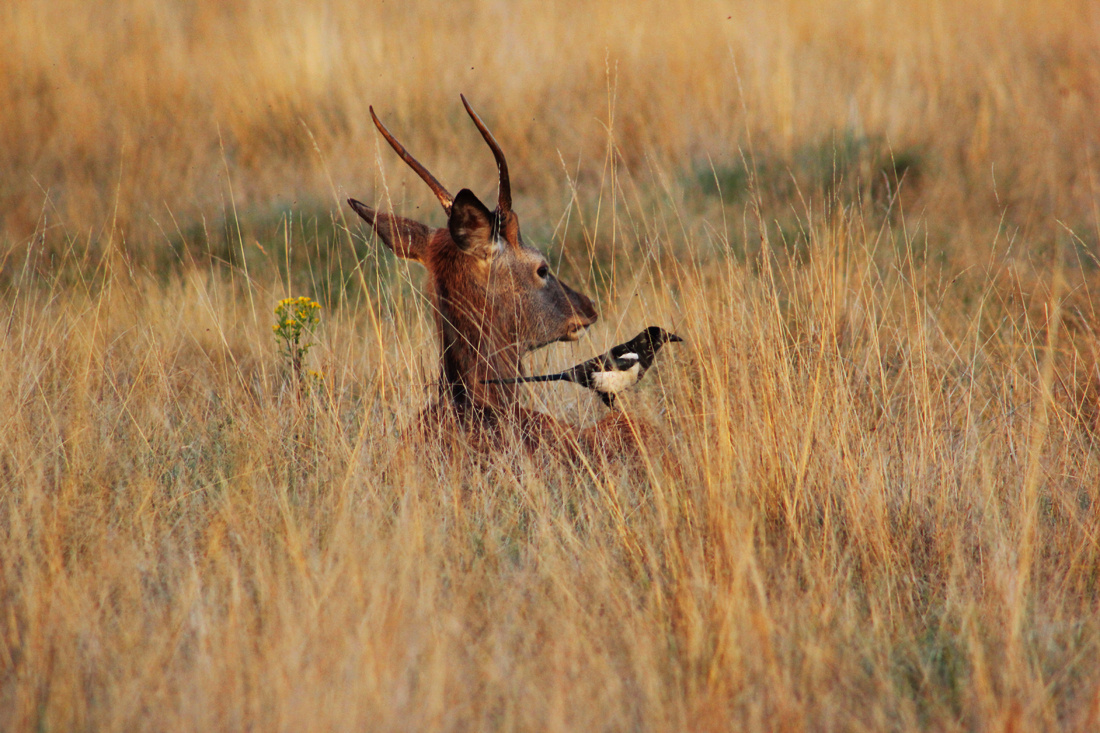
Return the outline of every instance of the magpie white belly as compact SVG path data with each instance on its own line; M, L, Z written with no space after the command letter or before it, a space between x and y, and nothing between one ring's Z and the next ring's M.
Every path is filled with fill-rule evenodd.
M619 371L600 372L593 375L592 383L595 390L604 393L616 394L635 384L639 380L640 364L635 364L627 370Z

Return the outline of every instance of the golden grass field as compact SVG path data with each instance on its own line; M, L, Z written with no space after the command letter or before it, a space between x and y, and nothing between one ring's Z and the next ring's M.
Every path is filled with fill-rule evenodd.
M89 0L19 0L0 5L0 730L1059 731L1100 729L1100 322L1093 294L1100 283L1100 6L1091 0L989 0L624 3ZM493 159L461 109L460 91L476 106L507 152L524 229L570 284L596 298L602 319L578 344L550 346L527 360L532 372L575 364L654 322L684 335L624 404L659 428L668 451L631 461L572 463L512 446L492 455L423 440L410 427L431 396L438 355L420 269L394 260L342 204L347 195L443 226L432 196L373 130L368 104L447 187L494 198ZM300 393L271 333L275 303L289 295L316 297L323 309L307 365L325 378ZM555 416L588 426L605 408L573 385L534 385L526 399Z

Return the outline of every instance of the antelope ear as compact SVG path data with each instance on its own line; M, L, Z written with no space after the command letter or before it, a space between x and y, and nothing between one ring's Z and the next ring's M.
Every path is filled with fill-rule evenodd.
M430 228L415 221L391 214L380 213L355 199L348 199L348 203L359 216L371 226L386 246L399 257L424 262L424 256L431 233Z
M453 202L448 223L450 234L457 247L468 254L484 259L492 257L496 249L492 234L493 213L468 189L463 189L458 193Z

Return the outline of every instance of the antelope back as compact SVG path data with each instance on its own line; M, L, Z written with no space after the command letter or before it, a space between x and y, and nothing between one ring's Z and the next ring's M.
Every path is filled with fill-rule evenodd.
M510 182L506 160L495 139L463 97L463 104L495 156L499 173L499 194L496 208L491 210L466 188L453 197L388 131L371 110L375 125L394 149L432 189L448 217L447 227L433 228L406 218L375 210L351 198L348 204L373 228L385 245L400 257L420 262L429 271L428 291L435 310L442 353L441 389L460 408L468 404L491 406L514 402L516 385L484 384L484 380L521 376L523 354L552 342L574 340L598 318L592 301L555 277L542 253L523 242L518 217L511 207Z

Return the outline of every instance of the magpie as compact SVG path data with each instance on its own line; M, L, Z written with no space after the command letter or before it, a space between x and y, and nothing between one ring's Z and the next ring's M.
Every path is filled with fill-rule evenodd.
M593 390L609 408L614 406L614 401L617 394L633 386L641 379L652 364L657 353L666 342L683 342L682 338L657 326L650 326L631 340L613 347L610 351L559 373L554 374L514 378L485 380L486 383L509 384L528 382L569 381Z

